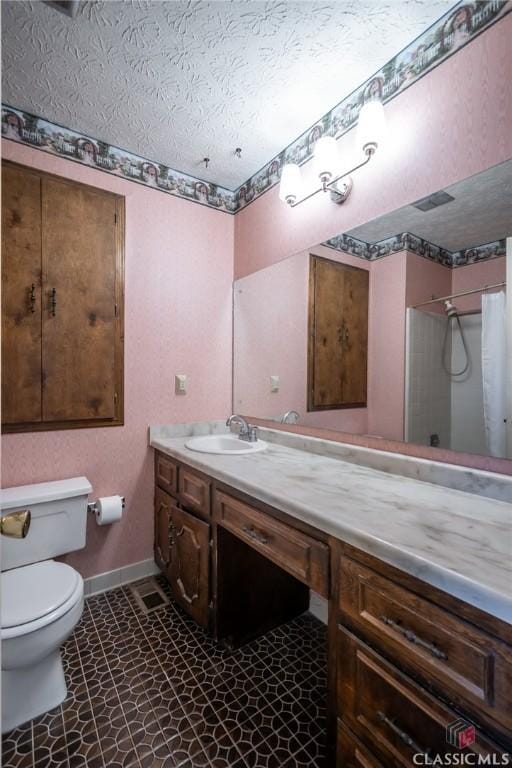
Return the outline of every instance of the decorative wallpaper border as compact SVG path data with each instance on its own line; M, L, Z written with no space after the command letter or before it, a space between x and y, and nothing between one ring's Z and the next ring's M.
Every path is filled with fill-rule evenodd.
M386 103L467 44L473 39L512 10L512 0L462 0L438 20L369 79L344 99L255 174L234 191L173 169L13 107L2 105L1 129L3 137L98 169L176 196L228 213L233 214L244 208L279 182L283 165L291 161L301 165L311 159L315 142L323 135L339 137L356 125L360 109L366 102L376 97Z
M147 186L151 188L229 213L234 213L234 193L227 189L175 170L132 153L51 122L27 112L2 104L1 129L3 138L29 145L36 148Z
M403 250L407 250L449 268L454 268L468 265L506 255L506 240L502 239L463 250L452 252L410 233L404 232L374 243L368 243L345 234L338 235L322 243L326 247L358 257L368 261L374 261L393 254Z

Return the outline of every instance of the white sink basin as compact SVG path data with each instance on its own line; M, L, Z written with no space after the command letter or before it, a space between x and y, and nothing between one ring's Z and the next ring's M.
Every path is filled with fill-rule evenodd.
M235 455L256 453L265 450L268 444L261 440L251 443L240 440L236 435L228 434L223 435L217 435L197 436L190 439L185 443L185 447L191 450L206 453Z

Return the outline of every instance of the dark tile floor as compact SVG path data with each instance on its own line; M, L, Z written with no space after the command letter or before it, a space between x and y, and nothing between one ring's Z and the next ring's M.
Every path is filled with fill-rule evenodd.
M308 613L232 653L221 649L173 603L145 615L139 608L128 588L121 588L87 600L83 618L64 648L63 656L69 696L62 706L3 737L3 768L132 768L213 768L313 768L322 764L325 733L326 669L326 628Z

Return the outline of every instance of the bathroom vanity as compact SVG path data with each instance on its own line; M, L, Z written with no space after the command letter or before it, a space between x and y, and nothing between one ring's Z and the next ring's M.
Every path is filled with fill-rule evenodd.
M329 600L329 673L328 732L329 765L356 767L413 765L413 756L459 753L498 756L512 749L512 607L510 559L510 525L512 505L505 500L511 487L488 479L490 498L378 470L319 454L319 445L310 444L314 453L277 443L281 438L265 429L263 438L271 441L267 451L256 456L223 456L194 453L186 448L184 437L169 437L152 430L151 444L155 449L155 558L168 579L177 602L219 641L234 647L307 609L310 589ZM470 476L459 470L453 484L463 488Z

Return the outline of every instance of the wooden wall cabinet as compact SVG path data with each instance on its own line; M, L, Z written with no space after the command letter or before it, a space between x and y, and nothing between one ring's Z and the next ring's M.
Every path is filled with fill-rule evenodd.
M123 424L124 197L7 162L2 167L2 419L4 432L12 432L115 425Z
M369 292L369 275L368 271L312 255L310 261L308 328L308 411L363 407L367 405L368 310Z

